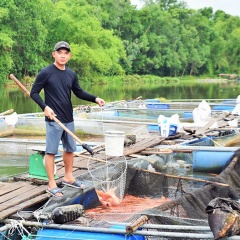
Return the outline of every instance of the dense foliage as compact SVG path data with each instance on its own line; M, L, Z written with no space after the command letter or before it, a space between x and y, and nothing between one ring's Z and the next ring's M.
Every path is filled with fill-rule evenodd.
M161 76L205 75L216 75L220 73L239 73L240 59L240 17L227 14L222 11L213 12L213 8L206 8L198 10L188 9L184 1L170 0L145 0L145 5L141 10L131 5L130 0L6 0L0 0L0 47L1 51L0 60L0 78L3 83L11 71L20 78L27 76L35 76L38 71L53 61L51 53L56 42L62 40L68 41L71 45L73 56L69 63L72 69L78 73L82 78L93 81L105 76L137 74L143 75L150 74Z

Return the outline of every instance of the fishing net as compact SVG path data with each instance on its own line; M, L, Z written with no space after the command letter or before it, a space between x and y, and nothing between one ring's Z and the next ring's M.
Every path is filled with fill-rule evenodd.
M88 188L88 184L81 199L93 199L96 194L95 190L105 190L114 188L121 189L121 193L115 192L123 201L117 206L108 208L104 208L99 201L94 204L84 206L85 212L84 216L87 220L88 226L93 226L97 223L100 227L102 223L114 224L119 223L133 223L142 217L147 216L146 224L141 225L141 230L149 232L149 236L145 239L179 239L179 235L174 237L173 233L178 231L173 226L187 226L185 227L197 226L188 230L181 230L181 232L193 233L195 237L183 238L180 239L187 239L196 238L197 234L202 234L203 230L197 230L202 226L208 227L208 233L210 232L208 220L208 213L206 213L206 208L211 201L217 197L235 199L239 199L240 179L240 151L237 151L231 160L230 164L218 175L208 175L201 178L190 169L176 169L172 168L170 173L165 168L158 172L151 169L152 165L149 161L143 160L141 165L139 165L140 160L127 159L126 162L124 157L119 157L111 159L106 159L106 163L100 162L98 167L89 166L89 172L78 177L78 179L95 185ZM169 235L165 237L159 235L163 234L161 230L149 228L147 225L165 225L164 233ZM84 201L80 199L77 202L84 205ZM150 236L154 232L160 236ZM200 237L197 239L206 239L206 237ZM192 176L192 178L188 178L184 176ZM93 194L88 197L89 192ZM89 160L89 164L94 160ZM171 225L171 229L166 228Z
M54 197L49 199L42 208L35 212L36 218L45 219L51 219L52 213L54 209L60 206L66 206L74 204L82 204L85 209L93 208L102 205L106 207L110 207L113 205L117 205L121 203L125 193L126 184L127 162L125 156L115 157L110 160L107 156L105 160L95 158L93 156L89 157L87 165L88 171L79 175L76 179L83 183L85 187L81 190L71 187L66 186L62 187L63 197L59 198Z
M126 222L131 223L143 216L148 216L147 224L175 225L200 226L209 226L208 221L208 215L206 212L206 207L212 199L219 197L234 199L239 199L240 175L240 158L239 152L236 152L229 166L220 174L212 177L209 175L205 178L188 179L180 175L177 176L175 171L175 176L159 172L148 171L149 165L145 169L141 168L136 168L136 161L128 161L126 178L125 195L123 201L119 207L115 207L114 211L107 209L103 211L102 209L86 210L86 216L96 221L111 222ZM164 239L164 238L149 237L146 239ZM180 238L169 237L165 239L179 239ZM131 202L127 201L129 196L131 196ZM194 230L190 232L198 232ZM175 230L168 230L170 232ZM143 226L143 230L146 230Z
M95 161L90 156L88 163L88 171L92 179L93 184L100 201L103 204L107 206L117 205L121 203L124 196L125 190L127 164L125 156L120 156L112 158L106 155L105 157L105 161L101 160L101 163L99 167L92 166L92 161Z

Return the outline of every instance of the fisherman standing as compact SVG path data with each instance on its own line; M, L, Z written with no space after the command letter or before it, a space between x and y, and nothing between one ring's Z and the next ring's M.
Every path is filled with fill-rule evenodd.
M54 196L59 197L63 196L62 190L57 187L54 177L54 158L58 151L58 147L61 139L63 146L63 159L65 168L65 172L62 183L75 188L84 188L83 184L75 179L73 176L73 167L74 151L76 151L76 145L74 139L61 128L57 123L53 121L53 116L57 117L59 121L63 123L71 132L74 132L73 108L71 101L71 92L73 92L78 98L95 103L102 107L105 103L104 100L85 91L79 86L77 75L66 65L71 57L70 45L66 42L62 41L56 44L52 53L54 59L54 63L41 70L37 76L30 93L31 98L39 105L44 112L46 124L46 146L45 165L48 178L48 186L47 191ZM41 90L44 90L45 99L44 102L40 95Z

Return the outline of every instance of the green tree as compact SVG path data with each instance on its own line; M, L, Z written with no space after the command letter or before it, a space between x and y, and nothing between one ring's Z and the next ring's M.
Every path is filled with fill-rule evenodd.
M186 2L179 0L142 0L145 4L141 10L131 5L130 0L27 0L0 0L0 46L2 53L0 57L0 75L2 82L11 71L20 77L27 76L35 76L38 71L53 61L51 53L56 42L62 40L68 41L71 45L73 55L69 64L78 74L86 79L97 80L106 76L126 74L152 74L162 76L194 75L207 74L215 75L219 73L239 73L240 33L240 18L219 10L214 13L212 8L205 8L198 10L188 9Z
M227 45L226 50L226 55L228 56L229 68L230 73L238 73L240 72L239 68L240 64L240 25L239 27L233 30L229 36L229 38L226 44Z
M13 47L12 56L14 60L14 72L22 76L28 75L29 76L33 76L46 64L43 58L43 54L45 51L45 46L47 33L47 29L45 28L44 23L50 15L52 2L48 0L28 1L22 0L15 0L13 5L8 7L11 14L8 25L10 26L14 33L14 37L16 40Z
M48 24L48 37L50 45L52 46L54 42L62 40L68 41L71 45L73 55L70 62L71 67L79 74L84 77L91 79L97 75L106 75L123 74L124 70L120 64L121 59L125 59L125 53L121 39L115 36L114 35L112 30L104 30L95 14L96 7L90 5L85 1L78 0L74 1L68 0L60 0L55 5L51 20Z
M13 37L13 33L11 29L6 23L10 17L10 13L8 8L7 7L8 5L12 5L14 3L11 1L1 1L0 6L0 48L1 52L0 59L0 81L1 83L5 82L6 78L6 76L9 74L11 67L12 69L13 61L11 56L12 52L12 47L14 43Z
M211 63L213 69L216 74L223 73L230 73L232 72L239 73L239 60L240 44L239 40L240 18L238 17L231 16L228 14L226 14L222 11L217 11L214 16L212 20L212 26L213 32L211 41L210 45L211 49L211 54L208 61Z

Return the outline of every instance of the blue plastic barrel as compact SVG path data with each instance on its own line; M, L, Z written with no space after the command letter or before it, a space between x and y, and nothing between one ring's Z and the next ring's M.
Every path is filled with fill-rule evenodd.
M96 232L90 232L74 230L53 229L39 229L36 238L36 240L48 240L57 239L56 237L60 235L61 239L73 240L79 239L77 240L84 240L88 239L95 240L105 240L109 239L114 240L144 240L145 238L144 236L136 235L130 235L106 233Z

